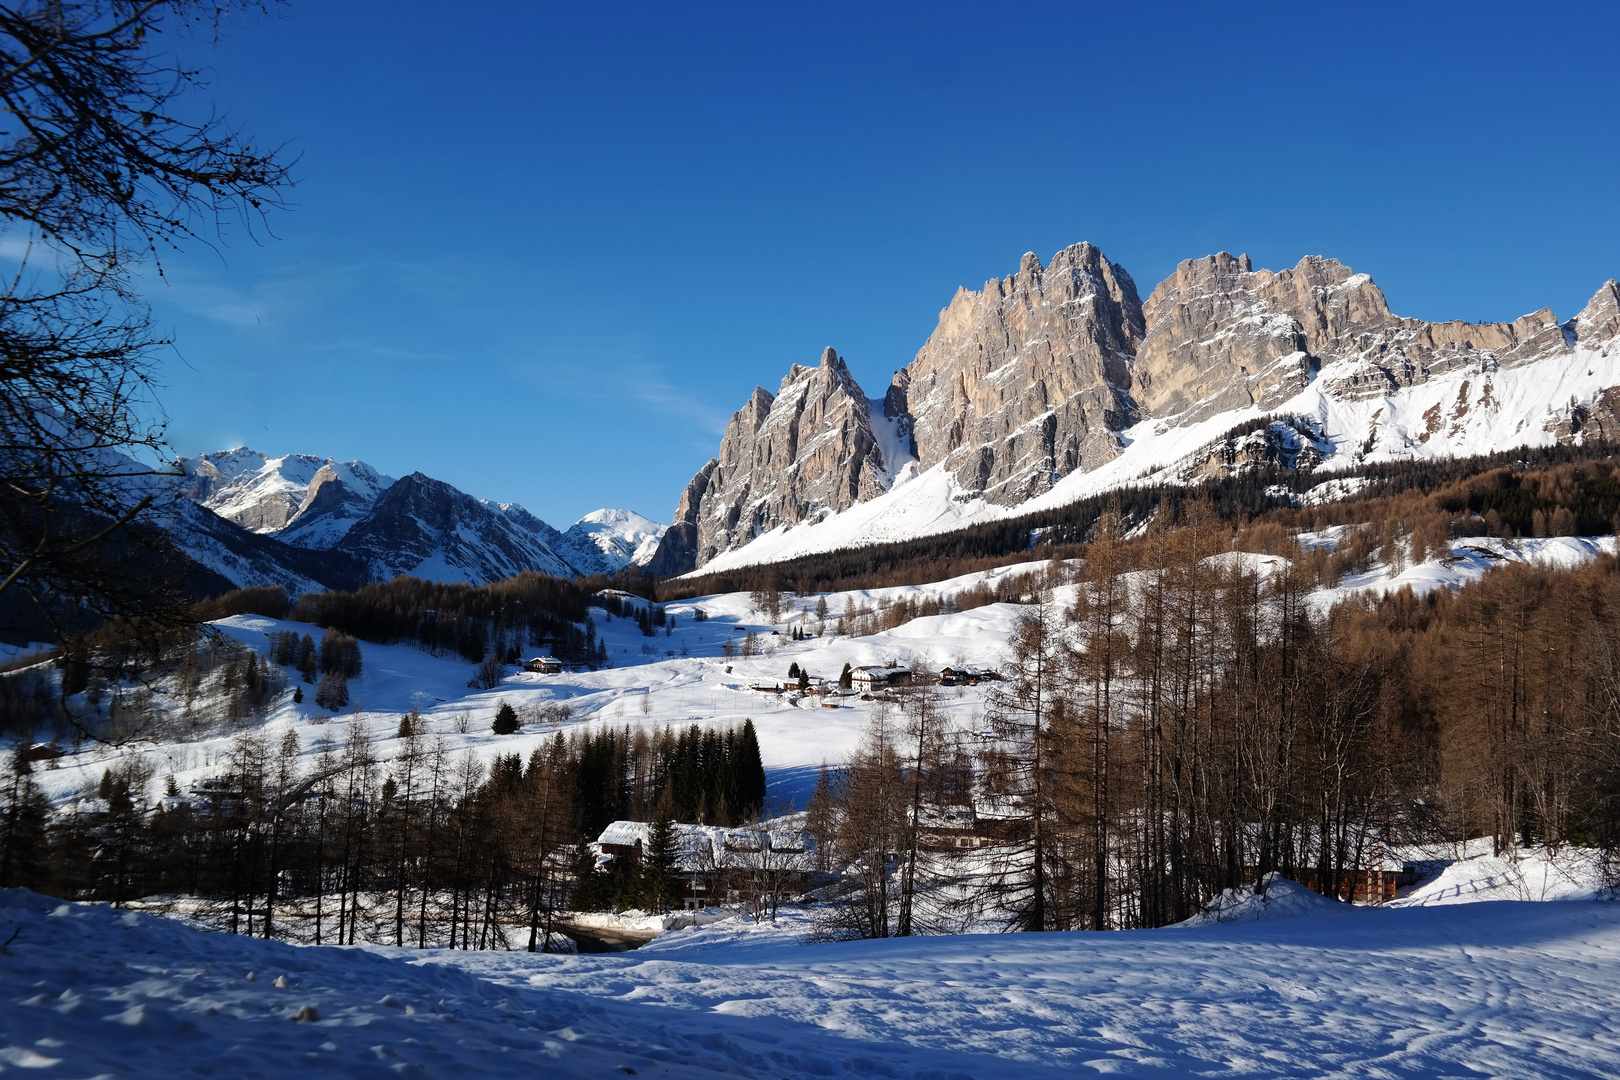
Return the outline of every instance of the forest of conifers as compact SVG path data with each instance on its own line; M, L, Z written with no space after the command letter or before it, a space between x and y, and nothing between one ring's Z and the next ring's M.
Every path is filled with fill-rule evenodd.
M255 728L236 735L216 777L184 796L169 779L167 796L152 806L144 795L153 779L129 764L104 772L95 805L57 817L33 786L34 764L17 756L9 778L0 850L0 882L63 897L124 903L143 897L183 897L186 913L227 932L323 943L366 941L423 947L500 948L544 945L557 914L579 906L628 908L644 902L638 877L597 871L587 845L614 819L698 820L736 826L756 818L765 802L765 778L752 722L728 729L559 731L529 756L501 755L487 768L471 750L456 756L421 732L421 717L412 713L400 719L401 754L379 762L364 721L339 725L311 759L291 732L274 744Z

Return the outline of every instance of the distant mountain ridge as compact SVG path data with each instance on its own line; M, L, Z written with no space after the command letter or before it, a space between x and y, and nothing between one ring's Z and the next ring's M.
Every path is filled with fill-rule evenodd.
M562 533L516 504L482 500L418 472L396 480L362 462L293 454L277 457L242 447L183 459L182 492L193 508L174 515L170 534L192 558L239 585L276 583L295 593L318 587L351 588L363 582L408 574L433 580L483 584L531 570L559 576L609 574L651 559L665 526L626 510L596 510Z
M955 294L917 356L895 375L880 402L866 397L834 349L825 349L819 368L792 367L776 395L758 387L728 424L717 454L689 482L649 570L661 575L762 563L931 534L1069 504L1131 483L1194 483L1266 463L1319 471L1379 461L1472 455L1521 446L1620 438L1620 285L1606 281L1579 314L1560 323L1548 308L1507 323L1428 322L1394 315L1372 278L1331 259L1309 256L1283 271L1256 270L1247 257L1223 253L1184 262L1143 301L1129 273L1084 242L1060 251L1046 264L1026 253L1016 273Z

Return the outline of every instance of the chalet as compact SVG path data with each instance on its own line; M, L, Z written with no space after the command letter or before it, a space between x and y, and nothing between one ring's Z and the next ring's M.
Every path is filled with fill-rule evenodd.
M524 670L544 674L557 674L563 672L563 662L550 656L540 656L528 660L524 665Z
M955 666L942 669L940 673L940 683L945 686L964 685L975 685L982 681L1000 681L1001 676L993 670L964 666Z
M933 810L924 810L918 820L918 843L924 850L943 851L969 850L989 845L992 841L986 831L980 828L973 806L951 806Z
M1354 902L1381 903L1398 898L1398 889L1416 884L1420 876L1416 866L1404 863L1401 870L1359 869L1345 869L1326 880L1320 880L1316 870L1301 868L1294 871L1295 880L1315 892ZM1244 875L1246 881L1253 881L1254 871L1246 866Z
M56 744L35 743L25 749L17 751L16 760L19 764L40 761L53 761L66 755L66 751Z
M910 685L911 681L911 672L908 668L892 667L868 666L853 670L851 677L852 689L869 694L877 690Z
M815 860L813 844L800 830L777 825L749 828L728 828L679 823L674 824L677 874L683 880L683 905L690 910L739 898L751 888L750 879L764 870L785 876L790 891L797 892L808 887ZM592 846L600 869L622 860L638 865L651 843L652 823L616 820L606 827Z

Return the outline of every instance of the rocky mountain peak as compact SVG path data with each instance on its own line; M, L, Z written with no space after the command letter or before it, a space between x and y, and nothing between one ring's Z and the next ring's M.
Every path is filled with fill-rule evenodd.
M664 537L651 565L655 572L679 572L773 528L842 509L887 490L888 476L871 427L870 406L843 359L829 346L815 368L793 364L775 396L758 387L727 425L716 459L705 465L684 491L674 524Z
M1117 433L1133 416L1131 359L1144 332L1142 308L1133 279L1088 242L1060 250L1045 267L1034 254L1025 254L1015 275L987 281L980 292L960 289L940 315L937 328L885 397L885 413L904 403L921 468L944 463L965 490L995 503L1012 504L1038 494L1075 469L1094 467L1119 453Z
M1374 279L1334 259L1311 255L1280 271L1256 269L1248 255L1221 252L1183 262L1142 303L1129 273L1083 242L1057 252L1047 264L1026 252L1014 273L955 293L916 358L895 374L880 402L868 402L834 349L825 350L817 367L793 366L774 397L758 389L728 427L718 458L692 479L654 564L658 573L678 573L740 548L777 526L817 521L857 502L890 497L918 522L988 520L1130 453L1143 463L1127 475L1171 477L1173 482L1223 475L1259 462L1305 469L1333 458L1354 461L1475 452L1528 441L1612 438L1620 429L1620 369L1595 360L1620 354L1620 286L1607 281L1578 316L1560 324L1549 308L1501 323L1429 322L1395 315ZM847 543L896 535L885 515L857 515L829 528ZM909 476L942 471L955 508L917 507L906 501L925 488L937 502L939 485L907 486ZM816 543L784 530L763 546L775 551L810 550ZM1203 434L1202 422L1225 417L1231 437Z
M1577 341L1590 348L1606 351L1620 341L1620 286L1613 278L1603 284L1580 313L1572 321L1572 333Z

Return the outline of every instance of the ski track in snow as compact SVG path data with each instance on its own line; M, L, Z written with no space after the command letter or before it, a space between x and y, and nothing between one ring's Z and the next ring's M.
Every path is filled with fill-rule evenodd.
M866 1077L992 1080L1031 1076L1234 1077L1601 1077L1620 1070L1620 906L1602 903L1478 903L1446 908L1346 909L1280 921L1098 934L997 935L804 945L798 914L771 928L733 921L670 934L634 954L576 956L293 946L201 931L161 917L67 904L15 889L0 894L0 930L18 935L0 958L0 1066L52 1078L99 1076L236 1077L440 1075ZM314 1022L292 1019L305 1005L318 1012Z

